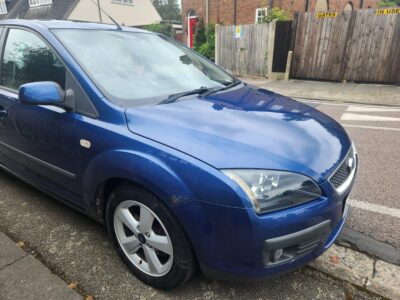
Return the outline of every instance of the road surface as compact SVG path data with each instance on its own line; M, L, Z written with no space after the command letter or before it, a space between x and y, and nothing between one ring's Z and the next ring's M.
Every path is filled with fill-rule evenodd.
M359 156L359 171L357 181L350 196L351 211L347 226L383 242L388 243L400 249L400 202L399 198L400 192L400 107L388 107L352 104L341 104L313 101L304 101L308 104L313 106L331 116L343 125L350 136L355 142Z

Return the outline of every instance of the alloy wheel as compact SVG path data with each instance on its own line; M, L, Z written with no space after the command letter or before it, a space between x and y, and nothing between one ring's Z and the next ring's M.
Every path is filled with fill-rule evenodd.
M165 226L153 211L142 203L132 200L127 200L120 203L116 208L114 214L114 228L119 245L127 257L132 263L137 268L150 276L159 277L163 276L169 272L172 266L173 260L173 249L171 240Z

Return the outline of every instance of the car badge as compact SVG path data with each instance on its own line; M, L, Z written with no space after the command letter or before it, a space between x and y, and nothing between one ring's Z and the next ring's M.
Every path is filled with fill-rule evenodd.
M349 170L352 170L354 166L354 159L350 157L347 162L347 166Z

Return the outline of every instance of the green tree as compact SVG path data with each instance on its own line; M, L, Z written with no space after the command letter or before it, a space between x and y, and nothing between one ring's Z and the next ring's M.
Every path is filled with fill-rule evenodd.
M180 21L182 20L181 11L177 0L152 0L152 2L154 6L160 15L162 19L162 20L175 21Z
M206 43L206 32L204 23L203 19L200 19L198 23L196 25L194 36L194 49L198 51L201 46L205 43Z
M268 11L267 15L265 16L263 21L267 23L268 23L274 20L281 21L285 21L289 19L288 13L284 10L283 10L276 7Z
M206 32L206 42L202 45L200 47L198 51L199 53L208 58L212 60L216 59L215 58L215 24L211 23L207 25Z
M400 6L400 0L382 0L384 1L380 1L378 4L379 7L393 7Z
M215 55L215 24L210 23L206 27L203 20L204 19L200 19L198 23L196 24L196 28L194 38L194 49L204 56L214 61Z
M2 71L6 80L5 85L18 89L22 84L39 81L53 81L59 83L64 89L65 85L65 69L62 63L54 55L50 49L46 47L33 47L23 43L15 43L14 48L8 55L8 59L3 65L3 69Z

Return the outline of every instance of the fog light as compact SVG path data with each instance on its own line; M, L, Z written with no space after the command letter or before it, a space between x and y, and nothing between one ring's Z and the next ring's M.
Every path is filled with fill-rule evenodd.
M278 260L282 257L283 251L283 249L278 249L274 251L272 260L275 262L280 261Z

